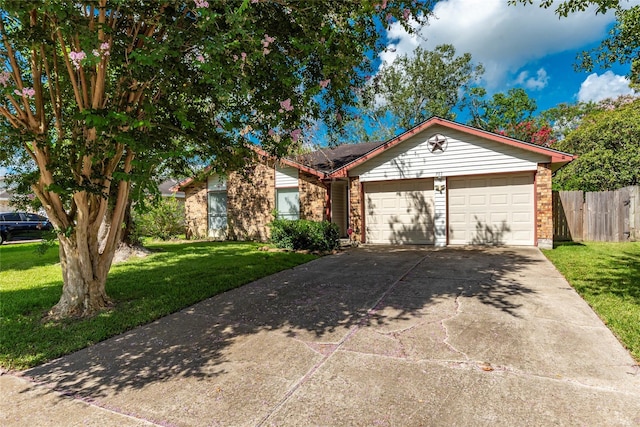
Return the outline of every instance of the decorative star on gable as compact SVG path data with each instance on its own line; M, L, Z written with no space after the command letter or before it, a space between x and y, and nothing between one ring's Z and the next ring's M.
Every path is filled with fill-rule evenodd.
M429 148L432 153L440 152L444 152L447 147L448 141L446 137L440 134L435 134L428 139Z

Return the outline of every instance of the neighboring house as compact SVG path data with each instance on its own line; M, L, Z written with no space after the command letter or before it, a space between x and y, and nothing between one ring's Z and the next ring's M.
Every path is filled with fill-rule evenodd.
M10 204L11 194L7 187L6 182L4 176L0 176L0 212L13 212L14 208Z
M179 202L184 202L185 197L185 193L181 191L177 188L178 181L174 179L170 178L159 184L158 188L162 197L175 197Z
M363 243L384 244L432 244L437 246L479 244L496 244L552 247L553 234L551 177L553 172L573 159L572 155L435 117L386 142L356 144L321 150L293 159L275 160L259 149L257 161L239 172L230 172L227 177L212 174L204 181L189 179L179 186L184 190L188 236L243 240L247 239L266 240L269 235L268 225L276 210L281 217L332 221L338 225L341 235Z

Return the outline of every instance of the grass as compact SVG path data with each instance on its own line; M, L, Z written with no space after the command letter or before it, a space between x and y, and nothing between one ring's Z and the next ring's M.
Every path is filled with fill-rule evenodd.
M260 244L244 242L200 242L196 243L154 243L146 246L156 253L142 259L135 259L113 266L107 282L107 293L115 302L114 308L89 319L46 323L42 321L44 314L60 299L62 283L57 247L51 248L42 256L36 253L39 244L33 243L0 246L0 367L11 370L22 370L88 346L181 309L212 296L282 270L310 261L317 256L307 254L259 251Z
M558 269L576 290L590 305L618 338L629 350L636 360L640 362L640 242L623 243L586 242L561 244L554 250L543 251L545 255Z

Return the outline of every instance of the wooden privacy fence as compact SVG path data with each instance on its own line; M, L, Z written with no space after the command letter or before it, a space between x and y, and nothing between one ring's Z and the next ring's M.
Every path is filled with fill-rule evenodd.
M553 192L554 241L607 241L611 242L640 241L640 186L632 186L613 191L594 192L568 191Z

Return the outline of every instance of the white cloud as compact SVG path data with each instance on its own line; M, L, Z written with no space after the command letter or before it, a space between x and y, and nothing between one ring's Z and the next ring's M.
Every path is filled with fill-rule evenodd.
M596 102L608 98L615 98L621 95L627 95L635 93L629 86L629 81L626 77L614 74L612 71L607 71L601 75L594 73L588 76L582 83L578 95L578 100L584 102L592 101Z
M520 72L514 82L515 85L521 85L531 90L540 90L544 88L548 85L549 77L545 69L541 67L536 73L536 77L529 77L529 71L524 71Z
M381 59L390 63L397 55L411 52L419 45L429 50L440 44L450 43L454 45L458 54L469 52L475 62L481 62L485 67L485 79L488 89L506 84L510 75L520 72L527 64L548 55L581 48L587 44L604 39L607 27L615 18L612 13L596 15L592 10L559 19L552 8L548 9L539 8L537 4L510 6L503 0L442 0L437 3L434 10L436 16L430 20L429 24L421 29L418 35L410 35L397 23L392 25L387 33L395 52L388 51L381 54ZM536 88L545 83L544 79L537 77L530 81Z

